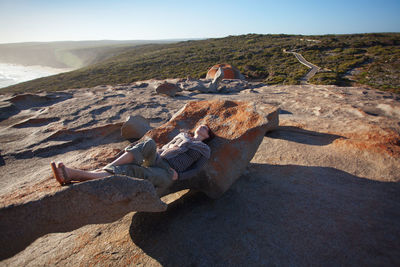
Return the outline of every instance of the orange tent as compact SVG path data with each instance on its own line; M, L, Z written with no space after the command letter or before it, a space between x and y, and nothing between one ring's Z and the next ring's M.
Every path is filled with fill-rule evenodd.
M224 75L224 79L243 79L243 77L240 73L236 68L229 64L224 63L222 64L218 64L213 66L207 73L206 79L212 79L216 76L215 75L219 68L222 68Z

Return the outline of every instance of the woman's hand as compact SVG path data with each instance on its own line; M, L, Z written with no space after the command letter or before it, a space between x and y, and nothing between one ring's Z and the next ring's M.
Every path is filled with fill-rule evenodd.
M172 178L174 181L178 179L178 174L172 167L171 169L173 172L173 178Z

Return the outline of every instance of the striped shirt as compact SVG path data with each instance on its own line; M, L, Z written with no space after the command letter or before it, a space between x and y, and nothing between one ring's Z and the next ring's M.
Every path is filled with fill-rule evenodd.
M177 155L169 159L164 158L169 164L178 174L178 179L181 180L189 179L196 175L204 166L207 161L207 158L203 156L200 152L194 149L189 149L185 152Z

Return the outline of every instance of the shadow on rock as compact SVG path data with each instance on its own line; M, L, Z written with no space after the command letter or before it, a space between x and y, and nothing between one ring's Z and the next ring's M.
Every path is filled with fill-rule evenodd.
M20 111L14 104L7 102L0 102L0 122L1 122L8 119L8 118L13 116L19 113Z
M280 126L275 130L266 134L266 136L272 138L276 139L280 139L303 144L318 146L323 146L327 145L331 143L335 140L339 138L346 138L338 135L322 133L306 130L297 127L289 126Z
M281 109L280 108L279 114L290 115L294 114L293 113L289 111Z
M5 165L5 161L2 155L1 154L1 149L0 151L0 166L4 166Z
M161 213L137 213L133 216L130 230L131 240L148 255L164 266L206 266L211 265L238 266L251 264L263 266L274 265L323 265L327 262L333 265L375 265L392 266L400 262L400 253L398 249L400 240L400 184L373 181L361 178L337 169L326 167L312 167L292 165L284 165L250 164L249 173L243 176L219 199L213 200L200 193L188 193L178 200L170 204L167 210Z
M191 96L196 96L196 94L189 94L187 95L177 94L176 93L175 98L182 100L191 100L195 99L195 98Z

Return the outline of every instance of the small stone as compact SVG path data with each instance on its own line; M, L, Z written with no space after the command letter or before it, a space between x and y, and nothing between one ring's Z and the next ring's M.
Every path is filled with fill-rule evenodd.
M126 139L139 139L144 136L144 135L147 131L151 129L151 128L147 120L143 117L139 115L134 115L136 116L129 116L125 123L122 125L121 130L121 135Z
M172 83L165 82L161 84L155 89L158 94L164 94L172 97L175 96L176 92L182 91L181 90L177 85Z

